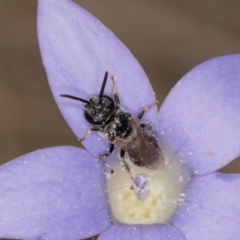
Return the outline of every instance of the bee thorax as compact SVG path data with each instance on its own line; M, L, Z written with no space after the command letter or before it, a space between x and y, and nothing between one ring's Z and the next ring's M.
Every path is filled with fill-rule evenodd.
M130 122L129 115L130 114L122 111L123 110L118 110L111 120L110 121L105 127L103 131L104 134L106 138L113 142L113 141L118 140L125 139L131 134L132 130L132 126Z

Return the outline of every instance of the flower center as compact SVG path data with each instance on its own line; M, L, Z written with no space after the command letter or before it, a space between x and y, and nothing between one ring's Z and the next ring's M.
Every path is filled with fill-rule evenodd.
M128 224L143 224L164 223L169 219L179 205L183 203L185 196L184 190L186 185L190 178L188 173L184 167L181 160L174 158L175 159L170 159L165 156L165 165L164 169L154 170L155 171L144 168L140 168L131 163L131 167L133 171L134 182L130 178L128 173L121 168L120 160L114 167L114 172L107 174L107 188L112 212L116 220Z

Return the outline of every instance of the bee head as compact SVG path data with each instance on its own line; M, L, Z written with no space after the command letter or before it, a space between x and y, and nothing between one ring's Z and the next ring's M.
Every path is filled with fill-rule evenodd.
M108 75L108 72L105 72L105 73L99 96L92 97L88 100L83 99L81 98L66 94L62 94L59 96L68 98L79 101L84 103L84 112L86 120L90 123L94 125L101 125L105 123L111 116L114 113L115 109L115 105L113 99L103 94L105 88Z
M88 122L94 125L100 125L106 122L111 116L115 110L115 105L113 99L107 96L103 95L102 97L96 96L98 97L93 97L88 100L88 103L85 103L84 107L85 109L85 117Z

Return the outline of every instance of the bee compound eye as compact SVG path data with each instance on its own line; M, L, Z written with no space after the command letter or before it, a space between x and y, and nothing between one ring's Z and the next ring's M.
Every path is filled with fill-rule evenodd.
M90 124L95 125L96 125L96 123L91 115L85 110L84 112L84 116L85 118Z
M94 111L93 111L89 113L90 112L86 111L84 113L85 118L90 124L95 125L103 125L107 120L106 114L105 114L101 111L102 112Z

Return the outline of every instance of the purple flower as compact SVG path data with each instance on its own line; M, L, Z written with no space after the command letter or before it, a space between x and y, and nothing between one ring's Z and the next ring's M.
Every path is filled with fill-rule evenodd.
M107 196L106 189L105 166L103 161L96 163L95 158L107 150L109 143L94 133L82 143L87 150L67 146L57 147L40 150L20 157L0 167L0 236L9 238L63 240L77 240L100 234L99 239L126 239L197 240L206 239L233 240L240 239L240 177L236 174L222 174L215 171L227 164L240 155L240 55L230 55L210 60L196 67L181 79L168 96L159 112L155 107L144 115L143 122L148 122L155 128L166 163L165 169L153 183L154 187L150 191L157 196L148 208L148 199L153 200L152 196L140 203L139 211L148 209L141 217L140 221L133 225L121 223L115 220L112 199ZM117 89L122 106L135 117L145 107L155 102L154 93L144 72L130 52L112 33L90 14L69 0L39 0L38 19L38 32L41 51L49 82L56 101L64 117L75 134L79 138L84 136L89 126L83 115L83 103L60 97L60 94L68 94L87 99L91 96L98 94L105 71L117 76ZM131 213L137 200L122 200L122 205L131 206L126 212L130 220L136 212ZM164 212L165 206L161 206L155 211L154 205L157 201L170 204L168 213ZM111 82L109 80L104 94L112 96ZM150 225L145 215L149 215L151 219L157 216L156 220ZM107 160L109 164L117 158L115 154ZM115 175L122 174L120 169Z

